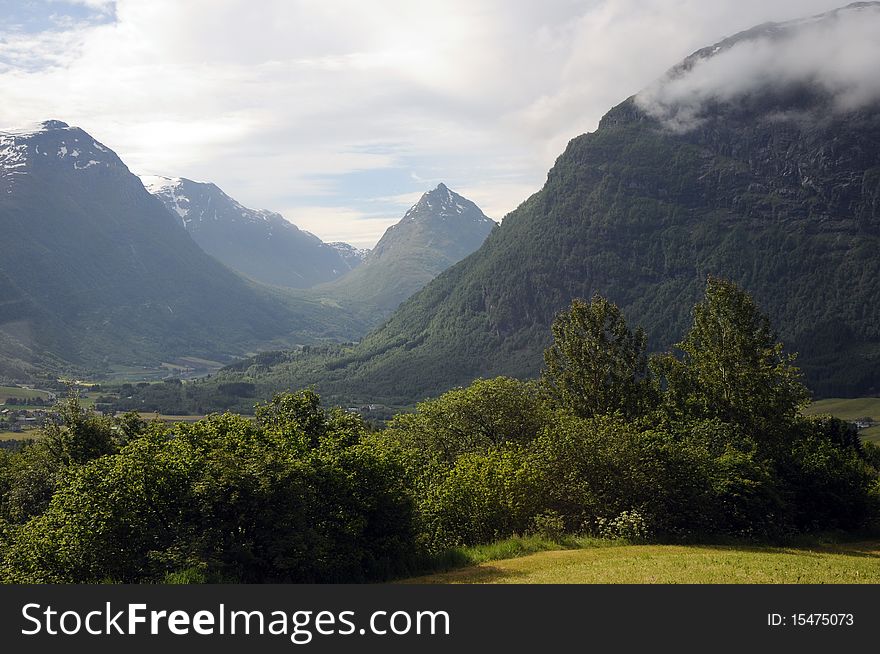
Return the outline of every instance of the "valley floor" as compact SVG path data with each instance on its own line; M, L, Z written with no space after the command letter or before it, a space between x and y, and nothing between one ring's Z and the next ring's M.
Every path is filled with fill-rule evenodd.
M524 557L483 563L478 565L407 580L403 583L458 584L490 583L533 584L571 583L576 584L736 584L819 584L880 583L880 540L808 548L783 548L764 546L627 545L541 552Z

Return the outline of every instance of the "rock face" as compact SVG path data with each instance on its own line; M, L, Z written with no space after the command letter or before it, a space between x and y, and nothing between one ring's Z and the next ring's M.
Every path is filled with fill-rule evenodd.
M313 316L297 310L289 300L249 282L201 250L173 216L143 186L113 151L80 129L56 120L29 129L0 133L0 214L5 246L0 263L0 372L14 377L38 370L105 368L110 365L155 362L186 354L212 356L245 352L251 347L308 327Z
M484 215L477 205L451 190L441 183L434 189L425 193L417 203L410 208L399 222L388 229L372 251L366 254L361 265L332 285L323 286L320 290L336 298L341 302L367 305L375 309L375 320L386 316L401 303L443 271L478 249L495 226L495 222Z
M140 176L145 188L161 200L180 222L202 249L232 268L260 282L294 288L306 288L339 278L357 265L357 257L323 242L311 233L301 230L278 213L244 207L212 183L197 182L183 178L171 178L156 176Z
M681 339L709 274L732 279L753 294L771 318L789 349L801 352L799 362L813 391L825 396L880 392L880 101L854 76L849 87L865 91L856 103L838 93L836 85L804 66L766 79L749 66L733 67L725 52L744 61L758 52L771 66L778 48L790 48L807 29L850 40L878 33L864 25L880 27L878 3L861 3L845 10L794 23L762 26L699 52L650 89L610 110L596 131L573 139L554 165L543 188L507 217L477 252L439 276L403 306L331 372L303 379L340 398L355 390L392 403L407 403L486 375L534 376L539 372L552 318L574 298L601 293L620 305L629 321L647 329L653 350L665 350ZM725 89L713 72L732 70ZM758 78L736 79L736 71ZM699 83L715 85L701 93Z

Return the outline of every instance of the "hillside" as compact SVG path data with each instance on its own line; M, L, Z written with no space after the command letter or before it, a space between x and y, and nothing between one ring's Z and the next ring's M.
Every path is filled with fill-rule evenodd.
M203 250L228 266L255 280L268 284L294 288L305 288L338 278L361 262L356 249L324 243L313 234L301 230L278 213L244 207L212 183L197 182L183 178L171 178L155 176L141 176L144 186L164 203Z
M329 397L406 404L482 376L507 375L527 377L539 374L553 316L574 298L601 293L619 305L632 324L641 324L654 339L649 346L658 352L679 341L709 274L731 279L751 293L769 315L789 350L797 350L808 384L819 396L866 394L877 391L880 377L880 105L868 89L856 99L838 93L835 81L823 82L807 68L781 73L770 84L762 70L790 59L787 43L825 36L843 21L880 24L880 3L861 4L805 21L761 26L699 51L649 89L611 109L594 132L574 138L549 173L544 187L509 215L476 253L438 276L357 347L330 359L298 357L269 369L246 371L266 388L314 384ZM764 57L724 87L723 71L755 52Z
M324 285L315 290L322 296L326 296L342 304L363 306L374 322L388 315L404 301L443 271L479 248L496 224L483 213L476 204L454 192L441 183L434 189L424 194L417 203L410 208L399 222L388 229L372 251L366 254L362 264L333 283Z
M48 121L29 129L0 133L0 214L6 246L0 261L0 374L17 379L40 371L101 370L115 364L146 365L184 354L213 358L241 354L262 345L289 345L311 336L352 335L344 319L319 304L297 300L247 281L202 251L161 203L147 192L116 154L81 129L56 121Z

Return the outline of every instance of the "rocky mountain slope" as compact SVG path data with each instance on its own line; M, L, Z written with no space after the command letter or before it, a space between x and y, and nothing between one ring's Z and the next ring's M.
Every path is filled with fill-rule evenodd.
M305 288L336 279L358 265L360 260L355 249L340 248L323 242L311 233L301 230L278 213L244 207L213 184L185 179L154 176L141 176L144 186L164 203L202 249L230 267L259 282L293 288Z
M363 264L335 282L321 287L318 291L343 304L354 304L369 307L375 321L390 314L401 303L443 271L478 249L495 226L495 222L484 215L477 205L451 190L443 183L425 194L410 208L399 222L388 229L375 247L363 258Z

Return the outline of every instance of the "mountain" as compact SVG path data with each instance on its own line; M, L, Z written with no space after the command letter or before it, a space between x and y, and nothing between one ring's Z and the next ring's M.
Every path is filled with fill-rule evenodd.
M819 396L880 393L880 103L873 69L841 54L869 51L880 26L880 3L859 3L843 10L792 23L762 25L694 54L652 87L612 108L594 132L573 139L550 171L545 186L506 217L478 251L440 275L400 307L383 326L353 348L327 360L298 356L260 373L239 365L237 375L251 376L267 390L280 384L313 385L330 398L406 404L482 376L505 374L526 377L539 374L553 316L575 298L603 294L621 306L630 323L646 328L653 351L666 350L683 337L709 274L732 279L754 295L778 329L788 349L798 351L808 384Z
M471 201L452 191L441 183L434 189L422 195L419 201L409 209L400 221L388 229L375 247L363 259L363 263L334 283L321 286L319 291L344 304L357 304L369 307L373 310L374 322L392 312L401 303L443 271L478 249L496 225Z
M326 308L301 301L246 280L201 250L158 199L149 194L115 153L82 130L54 120L26 129L0 133L0 219L5 241L0 260L0 374L14 377L40 370L78 369L154 363L179 355L218 357L244 353L261 344L296 344L304 334L331 333ZM340 335L350 335L343 324Z
M347 243L341 242L331 242L327 244L336 250L340 256L346 263L349 270L358 266L363 262L370 250L368 249L357 248Z
M172 178L144 175L141 179L146 189L161 200L203 250L230 267L260 282L292 288L305 288L340 277L357 265L358 259L350 252L323 242L311 233L299 229L279 214L264 210L254 210L243 206L212 183L197 182L183 178Z

